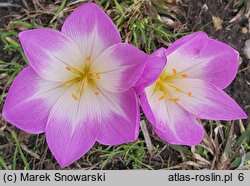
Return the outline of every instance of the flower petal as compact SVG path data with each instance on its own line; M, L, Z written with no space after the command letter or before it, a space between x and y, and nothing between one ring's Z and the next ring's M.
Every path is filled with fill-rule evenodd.
M98 81L99 85L109 91L116 92L125 91L134 86L144 69L145 63L147 56L145 53L140 50L129 44L115 44L107 49L97 58L93 61L91 65L92 71L97 71L100 75L100 80Z
M169 143L174 144L183 145L187 145L191 146L196 145L200 143L204 137L204 131L203 127L199 124L195 118L195 116L189 113L182 108L176 103L169 101L165 99L159 101L160 93L154 91L154 86L152 85L144 90L146 91L141 94L141 102L142 108L147 118L152 125L154 130L159 137Z
M169 54L173 52L180 47L181 47L194 39L198 37L198 38L205 39L206 41L207 37L206 33L202 32L194 32L196 33L189 34L178 39L171 44L168 48L166 52L166 54Z
M72 93L76 90L78 85L76 84L71 87L57 102L53 108L50 114L46 130L46 138L51 151L61 166L64 167L68 165L81 157L93 146L96 140L104 144L111 145L134 141L138 135L139 127L139 114L137 102L134 92L131 90L127 92L119 93L112 93L105 90L99 89L100 92L98 96L92 91L91 87L87 86L77 102L71 97Z
M200 78L213 84L222 89L228 86L232 81L235 77L237 72L238 66L238 59L239 55L238 52L228 45L219 41L209 38L205 33L200 32L184 37L179 40L173 43L173 46L168 48L166 53L168 62L167 68L167 72L171 74L172 69L176 69L178 73L186 73L189 77Z
M173 80L172 83L176 85L180 89L185 92L193 92L191 97L186 94L179 92L175 92L175 96L180 98L179 103L187 110L195 115L199 118L203 119L218 120L228 120L243 119L248 117L243 110L239 106L236 102L220 89L212 84L199 79L193 78L187 78L185 79Z
M154 52L147 58L146 63L144 70L142 74L138 80L136 84L136 92L140 93L142 90L156 81L162 72L167 63L166 54L165 56L166 49L164 48L160 48Z
M48 29L33 29L31 30L24 31L19 34L20 40L26 56L29 62L32 67L39 75L45 79L57 82L63 82L70 79L74 77L73 73L69 72L66 68L68 66L75 68L83 68L84 62L80 52L78 48L72 40L65 35L60 32L54 30Z
M102 92L108 100L110 100L117 109L119 109L121 114L118 114L114 112L107 117L104 118L98 122L98 126L100 126L100 131L97 139L101 144L110 145L118 145L124 143L132 142L136 140L138 136L139 130L140 114L138 102L134 89L127 90L129 91L118 93L113 93L103 90Z
M38 75L34 71L31 67L27 67L22 71L21 71L15 79L10 88L3 108L3 116L6 120L14 125L19 128L27 132L32 133L40 133L44 132L50 110L58 98L65 90L62 88L57 88L59 83L50 82L43 79Z
M121 43L121 38L118 30L112 21L99 7L92 3L87 3L76 10L68 17L64 23L62 28L62 32L69 36L77 45L80 49L84 58L91 56L92 59L95 59L99 55L107 48L117 43Z
M66 91L59 99L51 110L46 128L46 139L49 147L52 153L62 168L67 166L82 157L94 144L96 140L96 136L98 135L96 124L90 118L86 118L86 111L84 112L85 107L83 101L77 101L73 100L71 96L72 92L77 88L74 85Z

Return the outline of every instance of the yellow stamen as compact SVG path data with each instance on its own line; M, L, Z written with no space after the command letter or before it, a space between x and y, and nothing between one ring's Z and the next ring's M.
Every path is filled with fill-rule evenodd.
M187 78L188 76L188 74L181 74L182 79L183 78Z
M177 70L173 68L172 70L174 75L177 75Z
M181 90L174 85L169 83L167 84L166 85L172 88L177 92L181 92Z
M69 71L71 71L71 67L67 66L64 68Z
M94 72L91 72L87 74L91 77L88 78L92 79L95 78L99 80L100 78L101 80L99 73Z
M72 98L76 101L78 101L79 97L78 99L78 96L73 93L72 96Z
M66 66L65 69L75 74L82 76L83 74L84 73L78 70L73 68L74 67Z
M175 80L189 77L189 75L185 73L180 73L178 74L177 70L174 68L172 68L172 74L165 71L163 72L157 80L154 88L154 92L158 91L161 93L159 97L159 100L166 99L170 101L177 102L181 99L177 97L179 97L179 93L181 93L191 97L193 96L192 92L189 92L185 90L188 86L183 85L178 83L178 85Z
M160 99L158 100L161 100L167 97L167 96L168 95L164 94L158 98Z
M91 67L91 58L88 56L85 60L84 66L83 69L76 69L70 66L66 66L65 69L70 72L76 75L75 78L68 81L58 86L62 87L66 86L70 86L75 83L77 83L76 91L71 94L72 98L76 101L80 100L79 99L79 98L84 91L87 86L90 86L92 90L95 95L99 95L100 94L100 90L98 88L96 84L96 81L101 79L100 74L101 73L96 72L92 72Z
M192 92L189 92L188 95L190 97L192 97Z
M65 87L69 85L79 81L80 79L79 78L75 78L75 79L70 80L58 86L61 87Z
M80 93L81 95L83 92L83 91L87 85L87 78L85 75L84 80L83 78L76 92L72 94L73 100L74 98L75 100L78 101L78 99L78 97L76 96ZM73 96L74 94L74 97ZM77 98L76 99L75 98Z
M179 98L169 98L168 100L175 102L179 101Z

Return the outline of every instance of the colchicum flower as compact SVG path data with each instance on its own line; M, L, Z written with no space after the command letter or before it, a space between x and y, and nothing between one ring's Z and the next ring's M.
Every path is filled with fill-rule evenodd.
M133 87L141 74L145 65L147 55L132 45L121 43L121 38L117 29L113 23L107 15L93 3L88 3L80 7L67 18L62 27L61 32L49 29L36 29L20 32L19 37L26 56L30 64L15 79L8 93L3 110L3 115L5 119L19 128L27 132L36 134L45 132L47 142L50 149L57 160L62 167L66 166L83 156L94 144L97 141L102 144L109 145L116 145L133 141L137 138L139 129L139 109L137 96Z
M238 52L228 45L213 39L208 38L206 34L202 32L198 32L193 34L183 37L172 44L168 49L160 48L148 57L144 71L136 85L136 91L140 94L141 106L147 118L152 125L154 130L159 137L169 143L183 145L195 145L201 142L204 137L204 129L195 118L214 120L233 120L247 117L243 110L237 105L235 101L221 90L225 88L232 82L236 75L238 67Z

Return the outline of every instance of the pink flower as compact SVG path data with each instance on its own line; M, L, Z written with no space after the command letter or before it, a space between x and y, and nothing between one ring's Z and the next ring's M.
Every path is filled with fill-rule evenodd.
M3 110L3 115L5 119L19 128L27 132L36 134L45 132L48 145L53 154L61 166L65 167L81 157L93 146L96 141L102 144L109 145L116 145L133 141L138 137L139 123L139 109L137 97L135 92L133 86L143 71L147 55L132 45L121 43L121 38L117 29L108 16L100 9L92 3L87 3L79 8L68 17L64 23L61 32L49 29L36 29L20 32L19 37L27 58L30 63L15 79L9 91Z
M214 120L233 120L247 117L243 110L237 105L235 101L221 90L225 88L232 82L236 75L238 67L238 52L229 46L216 40L210 39L204 32L198 32L182 38L173 43L168 49L161 48L156 51L148 58L146 66L143 73L136 86L137 90L141 95L141 105L146 116L152 125L154 130L159 137L169 143L183 145L195 145L201 142L204 137L204 129L195 118Z

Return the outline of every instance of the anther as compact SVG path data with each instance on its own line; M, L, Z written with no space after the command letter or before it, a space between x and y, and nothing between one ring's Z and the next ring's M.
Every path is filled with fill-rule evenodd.
M72 98L76 101L78 101L78 96L73 93L72 96Z
M177 70L173 68L172 70L174 75L177 75Z
M192 92L188 92L188 96L191 97L192 97Z
M64 68L69 71L73 70L72 69L71 67L67 66Z
M164 98L167 96L165 94L161 96L160 95L159 100L165 99Z
M182 79L183 78L187 78L189 76L186 74L181 74Z
M99 74L96 73L96 77L97 79L101 79Z

